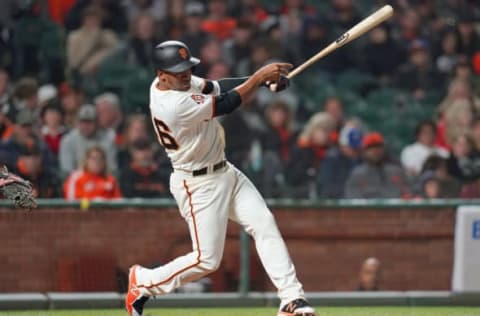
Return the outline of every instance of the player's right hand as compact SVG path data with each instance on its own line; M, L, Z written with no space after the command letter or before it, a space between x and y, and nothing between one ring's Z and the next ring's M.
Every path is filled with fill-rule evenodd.
M257 77L259 81L259 84L263 84L269 81L272 82L278 82L281 76L287 76L289 71L293 66L292 64L288 63L272 63L262 67L255 72L253 76Z

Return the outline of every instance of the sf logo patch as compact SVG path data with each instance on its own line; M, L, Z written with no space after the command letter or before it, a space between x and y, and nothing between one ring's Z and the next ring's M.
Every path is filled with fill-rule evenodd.
M191 95L191 97L196 103L200 105L200 104L204 103L205 97L202 95L198 95L195 94Z
M188 53L186 49L182 47L178 50L180 56L184 59L186 60L188 57Z

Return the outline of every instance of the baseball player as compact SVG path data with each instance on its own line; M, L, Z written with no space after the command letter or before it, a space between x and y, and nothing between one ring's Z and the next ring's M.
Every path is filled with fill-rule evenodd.
M157 76L150 87L150 108L152 121L159 141L165 149L171 161L174 170L170 178L170 189L179 207L180 214L187 223L192 241L193 251L162 266L150 269L135 265L130 268L128 292L125 299L126 308L130 316L140 316L149 297L169 293L186 283L200 278L216 270L221 262L226 235L227 223L230 219L240 224L253 238L261 261L272 282L276 286L281 303L277 316L315 316L315 311L305 299L302 284L298 281L294 267L273 216L260 194L243 173L225 159L224 149L225 145L224 132L216 117L231 113L262 86L277 82L277 91L285 89L288 85L287 74L292 65L284 63L273 63L260 68L251 77L223 79L216 81L210 81L192 75L192 69L201 62L198 58L192 57L187 46L180 41L165 41L155 48Z

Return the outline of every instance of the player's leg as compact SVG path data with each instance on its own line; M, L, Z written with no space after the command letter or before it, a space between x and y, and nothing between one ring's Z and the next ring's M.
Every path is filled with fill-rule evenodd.
M135 265L130 275L130 282L135 284L129 287L129 291L132 295L127 295L126 301L127 309L142 297L146 297L154 295L168 293L186 283L197 279L217 269L222 258L229 213L230 197L235 178L233 173L224 172L209 176L194 178L180 179L173 175L171 179L171 190L178 204L180 212L188 224L192 242L193 251L166 264L153 269L148 269Z
M237 180L233 194L233 207L230 214L230 218L242 225L249 234L254 238L256 248L262 263L271 280L278 290L278 294L281 301L281 307L295 307L299 312L304 301L306 304L302 310L298 315L314 315L314 310L303 300L304 294L302 286L297 278L295 269L290 257L286 246L280 233L273 216L259 192L245 175L235 168ZM287 312L279 315L297 315L293 309L291 313Z

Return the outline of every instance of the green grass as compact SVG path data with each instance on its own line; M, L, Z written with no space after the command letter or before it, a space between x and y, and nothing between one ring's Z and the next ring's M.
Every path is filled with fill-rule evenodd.
M480 308L474 308L454 307L450 308L442 307L333 307L329 308L317 308L318 316L480 316ZM276 309L268 308L218 308L214 309L210 308L193 308L183 309L149 309L144 311L144 316L245 316L276 316ZM99 310L51 311L0 311L0 316L127 316L126 312L119 310L111 309L113 310Z

